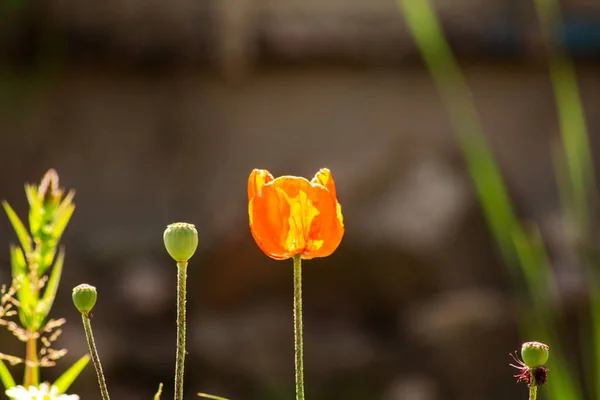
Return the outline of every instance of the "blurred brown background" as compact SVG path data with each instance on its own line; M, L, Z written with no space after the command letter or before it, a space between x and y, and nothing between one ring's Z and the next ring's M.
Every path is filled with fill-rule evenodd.
M507 354L520 346L515 324L515 291L494 249L442 105L393 0L256 0L112 0L101 2L0 0L0 197L8 200L22 217L26 212L23 182L37 182L49 167L57 168L63 187L76 189L77 208L63 241L67 249L65 272L53 314L69 319L61 341L70 354L43 377L51 380L87 350L78 315L71 303L70 288L85 281L98 287L99 299L92 321L111 396L118 400L150 399L160 381L165 383L165 399L172 395L174 362L176 269L163 247L162 233L167 224L179 220L197 224L201 245L189 267L187 398L202 390L237 400L293 399L292 294L292 263L272 261L254 245L247 222L246 180L252 168L267 168L275 175L292 174L310 177L324 165L333 171L346 222L346 236L333 256L304 263L306 397L316 400L460 400L526 398L526 386L514 384ZM538 220L547 238L571 312L576 309L581 282L565 253L550 147L559 138L556 113L537 22L530 2L502 0L439 0L434 2L467 76L473 96L522 216ZM593 145L600 126L600 69L600 2L564 1L567 45L578 62L578 72ZM16 240L7 219L0 224L0 282L10 282L8 243ZM71 390L85 399L99 398L93 367L89 366ZM2 352L22 351L11 336L2 336Z

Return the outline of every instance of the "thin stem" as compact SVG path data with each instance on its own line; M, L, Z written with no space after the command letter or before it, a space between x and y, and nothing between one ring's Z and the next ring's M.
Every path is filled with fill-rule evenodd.
M295 372L296 394L296 400L305 400L304 391L303 362L303 333L302 310L302 289L301 266L301 255L297 255L293 257L294 265L294 338L295 360Z
M89 351L91 355L92 361L96 370L99 385L101 394L102 400L110 400L109 395L102 368L98 353L96 348L91 326L89 315L82 313L82 318L84 329L88 343Z
M24 381L25 387L33 386L37 386L39 383L39 371L37 355L37 337L34 332L30 330L29 333L29 338L26 344L26 354L25 373L25 377Z
M536 400L537 398L537 385L534 385L532 384L529 389L529 400Z
M36 386L39 384L39 367L37 351L37 341L38 337L37 333L30 325L28 328L29 337L26 343L26 352L25 375L24 380L25 387ZM31 282L33 289L32 295L36 302L39 302L39 289L37 271L38 266L36 263L31 270Z
M183 400L183 391L185 352L186 332L186 277L187 261L177 262L178 272L177 308L177 344L176 357L175 380L175 400Z
M537 388L538 386L535 377L534 369L530 369L529 372L530 376L529 387L529 400L536 400L537 398Z

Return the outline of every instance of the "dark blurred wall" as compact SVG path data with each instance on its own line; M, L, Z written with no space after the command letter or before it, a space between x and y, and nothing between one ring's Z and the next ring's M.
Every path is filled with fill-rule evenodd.
M76 189L77 209L64 237L67 253L66 269L53 314L70 320L60 342L71 351L48 380L87 350L78 316L71 304L70 289L83 281L97 286L100 295L92 321L111 394L118 400L150 398L161 380L171 396L175 340L175 267L162 246L162 232L168 223L181 220L197 224L201 244L189 268L187 396L203 391L241 400L293 398L292 295L292 262L272 261L254 244L247 225L246 179L253 168L268 168L274 175L293 174L310 177L324 165L333 171L345 217L346 237L332 257L306 262L304 296L307 397L322 400L365 400L506 399L524 395L525 388L514 384L506 353L519 347L514 318L514 290L491 242L442 105L392 2L372 1L293 2L230 0L204 2L108 1L94 4L66 1L29 3L4 22L0 138L0 192L23 217L27 208L22 183L38 181L47 168L57 168L63 186ZM441 1L438 8L464 65L472 93L521 215L538 220L551 241L556 259L561 260L560 216L549 146L559 138L552 92L536 39L521 26L532 18L528 7L511 7L509 2ZM599 127L600 84L597 66L588 59L578 70L593 143ZM8 242L16 240L7 220L0 224L0 282L9 282ZM99 398L91 365L72 389L85 399ZM567 274L565 290L578 291L577 278Z

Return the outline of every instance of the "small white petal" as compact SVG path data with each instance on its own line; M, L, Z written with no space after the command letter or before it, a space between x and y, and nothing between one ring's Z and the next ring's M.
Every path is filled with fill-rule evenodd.
M39 388L31 385L28 390L22 386L16 386L6 391L7 396L14 400L79 400L79 395L68 395L66 394L58 395L58 388L55 386L51 386L47 383L42 383Z

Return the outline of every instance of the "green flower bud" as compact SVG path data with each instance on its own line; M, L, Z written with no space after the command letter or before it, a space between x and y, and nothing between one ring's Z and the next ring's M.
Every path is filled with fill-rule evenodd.
M197 249L198 241L198 234L194 225L187 223L179 222L168 225L163 236L165 247L167 251L176 262L186 262L191 258Z
M76 287L73 290L72 296L75 307L83 314L87 314L91 311L95 304L97 299L97 293L96 288L90 285L86 284L81 284Z
M532 368L540 367L546 363L549 357L549 347L543 343L537 342L527 342L523 344L521 350L521 356L523 361L527 367Z

